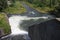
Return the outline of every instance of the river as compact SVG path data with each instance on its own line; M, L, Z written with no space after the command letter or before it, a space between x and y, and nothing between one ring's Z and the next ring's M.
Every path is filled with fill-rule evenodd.
M22 15L17 14L19 15L13 15L15 14L11 15L9 13L9 18L8 18L10 26L11 26L11 34L8 35L1 38L3 40L31 40L29 36L28 35L28 28L33 25L38 24L42 22L50 20L54 18L53 16L46 14L39 13L39 12L33 9L26 5L27 4L22 3L23 5L27 10L27 12L22 14Z

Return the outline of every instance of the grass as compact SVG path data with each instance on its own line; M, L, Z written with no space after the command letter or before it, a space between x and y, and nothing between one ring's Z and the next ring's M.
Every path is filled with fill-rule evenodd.
M16 1L14 4L14 6L6 8L6 9L2 11L6 12L8 14L20 14L26 12L26 10L19 1Z
M44 7L38 7L34 4L28 3L30 2L25 2L26 4L30 6L30 7L35 9L40 12L44 13L48 13L49 11L54 10L54 8Z
M7 16L3 13L1 14L0 12L0 29L3 29L4 33L4 36L6 34L10 34L10 26L8 22Z

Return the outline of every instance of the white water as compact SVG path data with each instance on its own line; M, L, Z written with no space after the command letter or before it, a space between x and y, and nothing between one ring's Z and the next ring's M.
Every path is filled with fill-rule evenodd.
M22 20L26 20L35 19L43 18L47 19L49 17L30 17L22 16L18 16L14 15L16 16L12 16L9 18L9 22L11 27L11 34L17 35L18 34L28 34L28 32L20 29L19 27L22 27L18 24L22 23Z
M11 34L16 34L14 35L19 34L28 34L28 32L23 30L20 30L19 27L19 23L23 22L21 20L25 19L24 18L19 16L13 16L9 18L9 22L11 26Z
M23 21L24 20L31 20L32 19L37 20L41 18L46 19L48 19L48 17L33 17L21 16L14 15L10 17L9 18L9 23L11 27L11 34L6 36L2 37L2 39L6 38L12 35L24 35L24 34L28 35L23 37L26 39L28 38L29 40L28 33L28 32L22 29L20 29L21 25L20 25Z
M37 20L41 18L46 19L48 19L48 17L33 17L21 16L14 15L10 17L9 18L9 23L11 27L11 34L3 37L1 39L7 38L8 37L12 35L21 35L19 34L23 35L26 34L27 36L24 36L24 39L26 37L26 39L29 38L28 35L28 32L24 30L21 30L20 28L21 26L20 25L23 21L21 20L31 20L32 19Z

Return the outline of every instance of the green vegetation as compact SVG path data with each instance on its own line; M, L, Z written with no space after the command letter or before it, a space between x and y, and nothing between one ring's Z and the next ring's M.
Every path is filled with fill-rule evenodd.
M49 11L54 10L54 8L46 7L38 7L34 4L28 3L30 2L25 2L26 4L40 12L45 13L47 13Z
M8 19L6 14L21 14L21 13L24 13L27 10L23 7L23 5L20 3L20 1L16 1L16 0L9 0L10 1L10 4L8 4L9 3L8 0L0 0L0 29L2 29L4 33L4 35L9 34L11 33L11 30L10 30L10 25L9 25ZM5 14L5 13L7 13Z
M20 14L25 12L26 10L19 1L17 1L12 5L11 5L7 8L3 10L5 12L9 14Z
M8 22L7 16L3 13L1 14L0 15L0 29L3 29L4 33L5 34L9 34L10 32L10 26Z
M60 5L56 7L55 8L55 9L49 12L50 14L55 15L55 16L60 18Z
M46 7L44 6L50 7L54 7L60 4L60 0L24 0L22 1L26 1L32 4L34 4L39 7Z
M8 7L7 0L0 0L0 11L1 11L6 8Z
M59 6L60 4L60 0L22 0L26 2L27 2L28 5L33 8L39 11L40 12L46 13L55 9L55 7Z

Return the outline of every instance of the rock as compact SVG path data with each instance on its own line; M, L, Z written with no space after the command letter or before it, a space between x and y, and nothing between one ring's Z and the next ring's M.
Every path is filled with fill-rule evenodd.
M0 30L0 37L4 35L4 31L1 27Z

